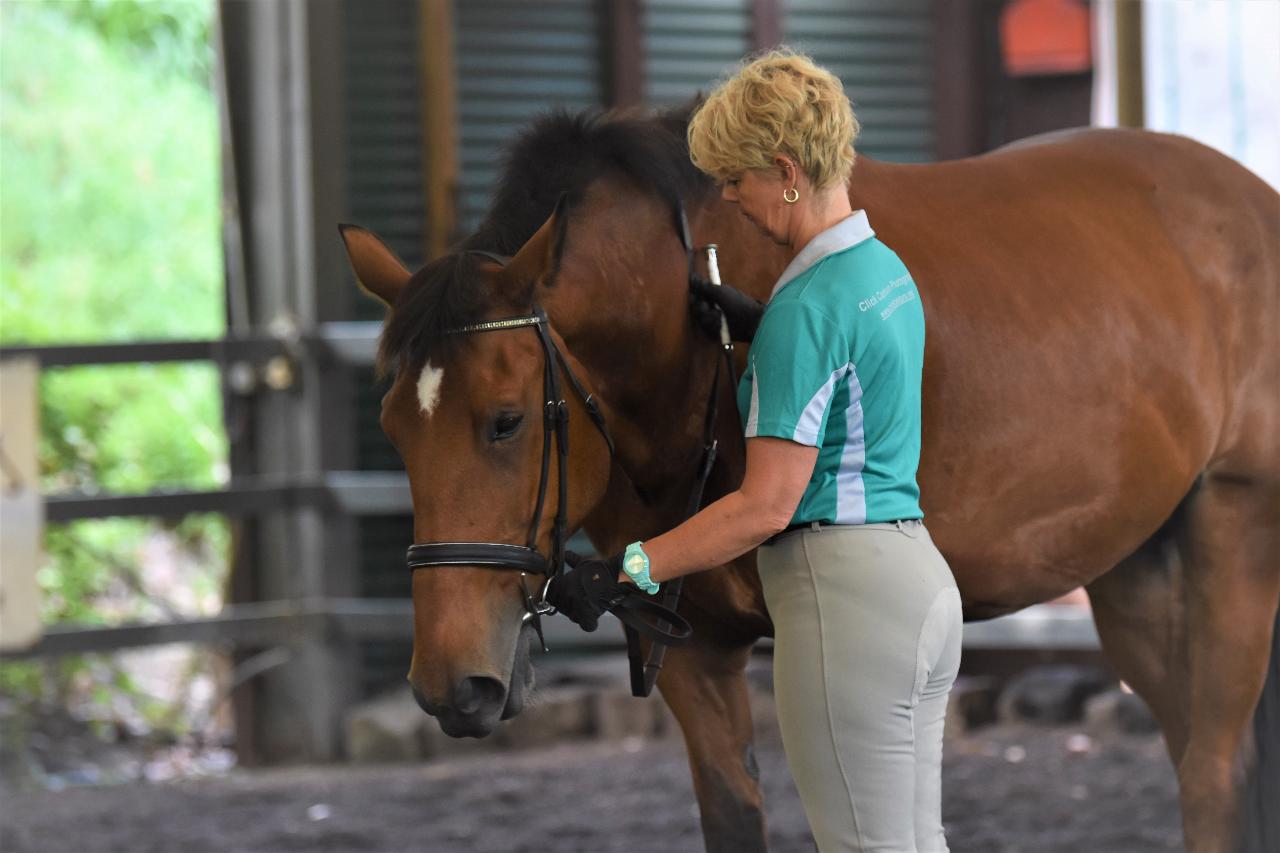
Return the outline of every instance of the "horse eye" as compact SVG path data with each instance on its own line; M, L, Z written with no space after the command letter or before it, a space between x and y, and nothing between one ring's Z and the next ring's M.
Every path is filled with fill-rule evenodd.
M511 437L518 428L523 419L523 415L513 414L499 415L495 422L491 440L497 441Z

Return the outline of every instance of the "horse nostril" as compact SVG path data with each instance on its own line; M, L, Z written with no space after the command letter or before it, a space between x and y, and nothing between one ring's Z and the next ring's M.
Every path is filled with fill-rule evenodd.
M473 676L462 680L455 689L453 706L455 711L464 715L470 715L485 711L490 711L502 705L505 699L506 687L501 681L487 676Z
M412 694L416 702L423 711L429 714L433 713L432 709L424 696L416 686L411 686Z

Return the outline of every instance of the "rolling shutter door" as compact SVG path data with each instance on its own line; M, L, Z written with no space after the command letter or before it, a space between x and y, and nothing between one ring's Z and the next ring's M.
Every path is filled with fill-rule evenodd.
M416 3L346 0L343 4L345 83L344 99L347 165L346 196L350 220L379 234L413 270L424 262L425 199L423 189L423 175L417 9ZM354 316L363 319L380 319L383 309L373 300L354 296Z
M490 0L455 4L455 54L459 140L458 155L460 182L457 209L459 234L468 234L477 226L486 209L501 167L503 150L536 114L558 106L574 111L602 104L599 31L594 0L547 0L535 4L518 0Z
M651 0L646 4L644 20L645 55L645 73L649 104L660 107L682 104L699 92L707 93L719 79L732 72L744 55L750 51L750 6L743 0L715 0L693 3L676 0Z
M841 78L863 128L857 149L871 157L898 162L924 162L934 159L933 18L931 0L791 0L786 5L784 31L787 44L804 51Z
M418 9L417 3L381 0L344 0L342 5L346 158L346 203L348 220L375 231L413 270L424 263L426 217L421 116ZM359 594L366 597L405 598L409 593L409 578L403 564L405 548L412 535L412 516L357 518L357 552L359 556ZM403 470L400 460L378 425L379 400L387 384L373 384L369 367L351 367L356 467L362 470ZM408 642L364 641L360 643L362 693L370 695L403 681L412 649ZM377 301L363 296L352 286L348 288L351 319L380 320L385 311Z

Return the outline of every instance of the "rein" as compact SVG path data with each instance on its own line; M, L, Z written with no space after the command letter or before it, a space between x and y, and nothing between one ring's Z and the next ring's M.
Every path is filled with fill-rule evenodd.
M533 624L544 652L548 651L540 617L557 612L545 597L551 582L563 569L567 538L569 427L569 410L562 388L560 370L582 400L588 414L608 446L611 461L616 454L616 446L592 394L588 392L549 333L549 321L544 310L536 304L529 315L473 324L445 332L451 335L533 328L537 333L545 359L543 375L544 405L541 472L536 502L525 545L482 542L449 542L415 543L408 548L407 565L411 572L426 568L465 566L518 571L525 612L521 622ZM683 576L665 584L660 604L638 589L629 589L608 607L625 626L633 696L650 696L668 647L687 643L693 631L688 622L676 612L683 584ZM704 424L702 462L688 503L685 519L697 512L717 453L715 435L722 368L718 360ZM548 489L553 443L556 449L558 489L550 555L545 557L538 551L537 542ZM677 204L675 225L686 252L689 280L695 280L694 254L683 204ZM467 250L505 267L510 258L482 250ZM732 378L732 346L722 334L724 361ZM525 581L531 574L545 577L536 598ZM647 660L640 654L640 636L653 640ZM713 246L709 251L713 280L718 284Z
M730 340L726 321L721 317L721 351L724 361L716 361L716 371L707 405L703 435L703 454L694 486L687 502L683 520L687 520L700 510L705 489L718 452L718 442L715 437L719 408L719 395L722 370L727 373L732 383L736 378L732 356L733 346ZM639 632L624 622L627 644L632 694L636 697L649 697L664 663L667 645L659 643L652 645L646 658L641 655ZM688 279L691 284L698 279L695 270L695 254L684 204L677 204L675 213L677 230L686 253ZM672 612L677 608L682 593L684 575L664 584L661 596L661 605ZM712 285L720 285L715 245L707 246L708 270ZM667 624L660 622L658 627L665 628Z

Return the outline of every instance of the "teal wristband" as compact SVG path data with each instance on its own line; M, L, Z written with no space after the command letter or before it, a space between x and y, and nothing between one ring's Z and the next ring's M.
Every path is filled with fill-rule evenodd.
M650 578L650 561L648 556L643 550L641 542L637 541L627 546L625 550L622 563L624 572L638 588L650 595L657 594L660 585Z

